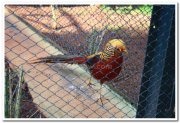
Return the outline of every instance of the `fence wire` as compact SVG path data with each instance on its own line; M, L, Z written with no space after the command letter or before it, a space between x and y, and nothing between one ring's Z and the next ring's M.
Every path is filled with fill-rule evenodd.
M132 118L136 116L139 100L141 84L142 78L146 73L142 73L145 65L146 67L145 60L148 54L146 52L147 45L151 18L157 14L155 12L152 15L153 5L70 5L5 5L5 32L6 80L5 84L6 86L6 106L5 111L7 117L36 118ZM99 82L91 77L87 67L84 65L74 65L62 63L55 63L49 64L45 63L41 64L31 64L28 62L34 59L51 55L61 54L68 55L76 55L87 56L102 51L106 43L112 39L121 39L124 41L128 51L128 56L123 56L125 60L124 60L120 74L113 80L103 85L102 93L103 97L103 104L98 100L100 92L100 86ZM90 80L95 86L89 87L86 85ZM18 107L17 100L20 99L20 104ZM162 5L160 9L166 9ZM158 73L154 73L154 77L158 75ZM23 83L21 87L19 87L19 83ZM18 94L19 90L21 94L19 98ZM164 56L162 60L166 60Z

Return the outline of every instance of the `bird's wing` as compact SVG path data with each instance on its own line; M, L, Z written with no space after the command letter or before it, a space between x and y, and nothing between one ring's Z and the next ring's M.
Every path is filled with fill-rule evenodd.
M91 55L86 57L87 59L86 63L88 66L92 66L97 63L100 59L101 52L99 52L99 53Z

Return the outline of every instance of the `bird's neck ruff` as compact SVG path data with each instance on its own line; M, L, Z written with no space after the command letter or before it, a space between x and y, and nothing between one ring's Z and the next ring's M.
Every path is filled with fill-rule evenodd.
M115 52L116 48L114 47L109 43L108 43L105 48L104 50L105 51L101 53L100 58L103 60L107 60L114 56L115 56Z
M126 49L125 45L123 41L118 39L114 39L110 41L105 45L104 51L100 54L100 58L103 60L107 60L106 61L112 58L113 57L117 58L122 55L123 52L127 52Z

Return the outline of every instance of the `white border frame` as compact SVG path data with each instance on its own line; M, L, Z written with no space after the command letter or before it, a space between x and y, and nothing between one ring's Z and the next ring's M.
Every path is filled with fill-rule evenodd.
M2 25L1 32L1 36L3 40L0 46L1 46L1 52L0 59L2 60L1 69L1 77L0 86L2 89L0 90L4 92L2 93L0 93L0 97L2 97L3 99L1 102L2 103L1 105L3 108L3 110L0 110L0 113L3 114L1 118L4 121L30 121L34 122L35 121L45 122L48 121L59 121L72 122L72 121L76 122L80 122L84 121L89 122L87 121L105 122L109 121L113 122L126 121L134 121L138 122L147 121L154 121L158 122L163 121L163 122L170 121L178 121L179 119L179 93L179 82L178 84L179 76L178 78L179 72L179 63L178 65L179 59L179 43L178 44L177 40L179 41L179 4L176 2L169 2L168 0L164 0L160 2L154 0L153 2L141 0L138 0L138 2L133 1L129 0L130 1L124 0L120 0L122 1L118 2L115 0L98 0L100 1L94 0L74 0L76 1L68 0L60 0L62 1L55 0L51 1L45 0L41 1L37 0L26 1L18 0L15 1L11 0L4 1L1 3L1 8L3 9L0 14L1 14L1 21ZM6 4L92 4L90 5L99 4L162 4L174 4L176 9L175 10L176 15L175 20L175 25L176 29L175 34L176 34L175 41L175 50L176 60L175 67L176 65L175 76L175 95L175 107L176 105L175 112L175 118L157 118L159 119L153 118L110 118L112 119L106 118L59 118L41 118L43 119L35 118L5 118L4 105L4 94L5 94L4 85L5 78L4 77L4 63L5 65L4 58L5 54L4 49L5 51L4 46L5 37L4 30L5 25L4 18L4 5ZM3 100L3 104L2 102Z

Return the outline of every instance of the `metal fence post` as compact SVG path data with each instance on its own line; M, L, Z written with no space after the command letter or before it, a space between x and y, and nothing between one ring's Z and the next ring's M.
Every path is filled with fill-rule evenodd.
M174 31L175 33L174 27L175 23L172 21L175 21L174 16L173 16L175 12L175 6L173 5L164 5L162 6L154 6L153 9L152 17L151 22L149 33L147 48L145 61L142 80L139 100L138 105L138 107L136 117L139 118L145 117L149 118L160 117L165 117L163 116L169 117L171 116L167 116L167 112L167 111L171 111L172 114L172 109L174 109L173 102L174 98L174 94L175 72L175 60L174 62L175 56L175 44L175 38ZM166 107L170 106L171 104L171 108L167 110ZM167 101L169 98L173 99L172 100L172 101ZM162 104L162 101L166 101L166 103Z

